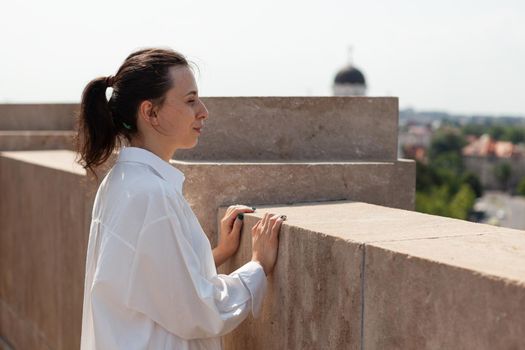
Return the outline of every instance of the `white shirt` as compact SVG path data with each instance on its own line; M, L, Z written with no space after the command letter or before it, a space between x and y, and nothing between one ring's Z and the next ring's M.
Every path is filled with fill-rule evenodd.
M221 336L231 331L245 319L251 309L254 317L258 317L266 287L266 277L260 263L249 262L229 275L218 275L216 269L210 244L190 206L182 195L182 186L185 178L182 172L147 150L133 147L121 149L117 162L103 180L97 192L93 208L86 263L81 344L81 350L144 349L221 349Z

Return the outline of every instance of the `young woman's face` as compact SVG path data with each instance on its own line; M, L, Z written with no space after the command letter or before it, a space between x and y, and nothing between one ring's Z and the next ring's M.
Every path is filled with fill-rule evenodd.
M156 111L158 122L154 127L159 133L168 138L178 148L192 148L197 144L199 135L204 124L204 120L208 117L208 112L198 95L198 91L195 79L192 71L187 67L171 67L170 74L174 85L166 94L164 102Z

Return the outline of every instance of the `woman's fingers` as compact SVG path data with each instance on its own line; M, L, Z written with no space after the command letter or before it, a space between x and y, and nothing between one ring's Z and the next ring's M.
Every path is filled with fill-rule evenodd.
M258 231L258 229L262 223L262 219L258 220L256 224L252 227L252 234L256 234Z
M285 216L271 213L265 213L262 219L259 220L256 225L260 223L262 233L270 233L276 222L279 218L281 222L284 220Z
M266 233L268 229L270 220L271 218L274 214L270 213L265 213L265 215L263 219L262 230L263 228L263 233Z
M262 219L259 219L256 223L252 228L252 235L262 234L268 236L268 239L274 239L278 237L280 229L282 223L286 218L286 216L269 213L265 213Z
M279 216L275 221L275 222L272 227L271 235L270 239L274 240L278 238L279 236L281 226L283 221L284 221L282 216Z
M266 233L269 235L272 233L273 228L275 224L275 223L280 216L280 215L275 214L270 217L269 222Z
M229 206L227 210L223 219L225 221L231 226L234 222L237 216L241 213L250 213L254 212L254 209L250 207L242 205L237 205L233 206Z

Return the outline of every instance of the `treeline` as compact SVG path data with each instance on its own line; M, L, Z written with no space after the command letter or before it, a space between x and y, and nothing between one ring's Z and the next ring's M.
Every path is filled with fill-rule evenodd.
M416 211L461 219L468 219L477 197L483 196L483 189L481 183L477 175L465 171L463 162L462 149L466 144L465 136L460 130L453 128L443 128L436 132L428 151L428 164L416 162Z
M456 122L447 121L443 124L449 126L459 129L462 135L473 135L478 137L484 134L489 134L495 141L508 141L516 144L525 142L525 126L508 125L500 124L471 124L461 125Z
M483 196L483 189L480 179L476 174L466 171L463 161L462 150L467 144L466 135L480 136L484 134L490 135L493 139L501 141L509 141L516 144L525 142L525 127L495 124L491 125L473 124L461 125L455 122L445 121L440 129L435 132L427 153L428 163L424 164L418 161L416 165L416 211L467 220L472 213L476 198ZM499 165L494 169L495 175L504 189L525 196L525 178L521 180L516 189L511 189L505 186L511 175L511 169L509 164L504 163Z

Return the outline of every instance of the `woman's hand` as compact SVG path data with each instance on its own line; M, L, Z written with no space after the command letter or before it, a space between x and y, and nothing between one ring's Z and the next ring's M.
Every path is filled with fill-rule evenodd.
M214 257L216 257L215 261L217 266L221 265L226 260L234 254L235 254L239 247L240 241L240 234L243 222L243 213L250 213L254 212L255 208L250 207L243 205L234 205L229 207L228 208L224 216L221 220L219 242L214 251Z
M256 223L252 229L252 261L258 262L263 268L266 275L270 274L273 270L277 259L278 246L280 229L282 223L286 216L283 216L266 213L264 217Z

